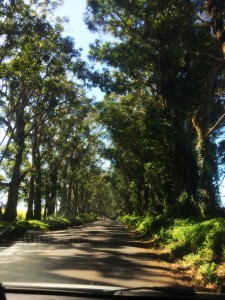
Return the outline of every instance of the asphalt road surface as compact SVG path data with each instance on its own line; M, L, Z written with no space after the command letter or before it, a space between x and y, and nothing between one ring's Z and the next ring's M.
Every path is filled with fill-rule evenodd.
M22 240L6 246L0 246L0 282L54 283L64 283L119 286L124 287L157 286L166 286L174 284L173 280L164 268L158 264L151 256L148 249L141 243L117 221L98 221L90 224L40 235L34 232L28 232Z

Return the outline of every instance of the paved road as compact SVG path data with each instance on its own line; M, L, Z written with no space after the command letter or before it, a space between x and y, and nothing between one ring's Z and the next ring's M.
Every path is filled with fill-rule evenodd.
M133 235L126 230L123 225L116 221L99 221L87 225L37 236L32 233L26 235L25 239L20 241L6 247L0 247L0 282L22 282L67 283L81 284L104 285L127 287L171 285L173 281L165 270L154 261L146 248L142 244L135 240Z

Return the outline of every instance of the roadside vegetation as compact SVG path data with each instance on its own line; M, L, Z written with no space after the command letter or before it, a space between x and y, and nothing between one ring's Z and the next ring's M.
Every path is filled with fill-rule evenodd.
M168 253L170 262L174 262L177 267L174 271L178 276L182 280L182 276L178 274L187 271L185 275L191 280L189 284L200 287L205 287L212 285L215 287L219 286L225 279L225 218L223 217L214 218L207 220L197 218L175 219L164 215L139 217L132 215L126 215L121 218L121 221L131 229L138 233L143 239L154 242L155 246L162 249Z
M70 227L82 225L83 224L92 222L97 220L97 217L94 215L79 215L81 216L67 218L65 217L50 217L45 219L39 220L28 220L21 218L19 218L11 223L0 221L0 242L5 241L11 241L16 239L21 238L25 235L27 231L37 231L37 232L41 231L46 232L44 231L61 230L66 229Z

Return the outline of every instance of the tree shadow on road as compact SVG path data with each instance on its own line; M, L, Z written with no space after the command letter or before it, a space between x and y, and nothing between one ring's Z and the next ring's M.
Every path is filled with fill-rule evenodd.
M149 247L136 239L136 236L129 232L119 223L112 222L100 223L90 224L67 230L63 230L36 236L32 239L31 237L25 237L20 244L11 245L10 249L14 255L6 262L4 257L0 257L0 276L2 281L29 282L38 282L86 284L96 284L125 287L151 286L152 285L175 285L170 275L168 267L159 263L160 256L150 252L145 248Z

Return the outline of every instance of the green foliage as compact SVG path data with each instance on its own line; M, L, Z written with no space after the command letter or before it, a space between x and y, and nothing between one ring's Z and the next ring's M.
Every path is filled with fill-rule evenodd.
M136 229L139 223L142 219L142 217L131 215L127 215L123 216L122 218L120 218L123 223L124 223L128 226L133 229Z
M112 42L104 42L97 40L90 48L90 59L110 67L93 73L92 82L107 93L101 107L100 120L106 127L108 135L111 141L104 154L111 161L115 171L127 188L126 194L118 183L119 198L124 202L125 213L143 215L149 212L161 214L166 212L178 217L197 215L206 217L219 215L218 180L218 164L214 139L207 135L208 131L220 118L224 109L221 104L224 87L223 57L218 37L223 31L224 6L220 7L217 16L219 20L207 10L204 1L155 1L129 1L129 5L124 1L101 0L97 1L87 1L86 22L90 30L111 34L116 39ZM222 26L216 34L215 24ZM219 153L223 153L222 144ZM218 58L214 53L221 53Z
M8 239L10 240L22 237L29 230L46 231L59 230L68 228L73 226L77 226L81 225L85 223L89 223L97 220L97 217L94 215L80 215L82 216L67 218L61 217L53 218L49 218L41 220L18 220L14 222L10 223L4 222L0 222L0 231L2 231L6 228L9 227L8 228L5 233L1 236L1 238Z
M138 229L138 230L142 235L147 236L151 236L156 234L163 229L171 224L172 220L173 219L168 218L168 216L162 214L162 215L150 217L146 217L144 218L142 223L139 224ZM161 234L163 234L162 232Z
M218 283L218 277L216 272L217 268L217 266L214 262L212 263L205 263L200 266L200 273L204 279L204 282L205 284L210 283Z
M222 256L222 249L225 244L225 218L218 218L205 221L200 221L196 219L179 220L175 220L173 226L168 229L165 237L169 247L172 252L178 251L180 254L182 256L189 253L204 253L204 251L209 254L207 257L216 258Z
M39 220L30 220L25 223L28 224L28 230L32 230L45 231L49 230L49 220L44 222ZM55 220L55 223L58 224L58 220ZM50 223L51 225L51 222Z
M92 214L86 214L80 215L71 219L73 223L74 221L75 223L77 222L76 219L83 223L89 223L97 221L98 218L96 214L90 213Z
M139 217L141 216L128 215L126 215L121 218L121 221L130 227L136 230L137 232L146 237L151 237L155 234L158 234L162 228L166 228L167 227L172 223L172 219L169 219L166 215L152 216L145 217L145 216Z
M99 71L87 68L86 63L80 60L80 50L75 50L73 38L63 36L63 22L60 18L50 21L49 16L54 19L54 10L61 1L18 1L18 5L14 5L12 0L0 5L0 27L3 38L0 47L0 90L1 116L0 125L6 133L7 144L1 148L0 166L8 185L8 199L4 214L5 220L16 220L18 199L28 203L27 219L41 219L43 210L45 218L53 215L59 202L60 213L69 216L80 214L118 215L124 213L141 215L152 214L151 218L143 220L135 217L129 220L131 228L137 226L140 233L147 235L158 230L159 225L166 221L163 214L178 217L219 215L218 186L218 163L224 164L224 142L217 146L207 132L219 119L223 111L224 80L223 57L215 57L216 53L222 55L217 33L211 27L215 24L223 24L223 19L216 20L200 1L162 0L115 1L109 0L87 1L86 22L91 30L107 32L117 38L112 42L96 41L90 48L90 59L107 65ZM181 252L194 247L187 239L202 240L217 251L221 249L217 241L220 237L220 231L205 240L200 228L190 229L187 223L182 238L179 227L167 233L161 228L160 235L174 240L172 248ZM106 93L104 100L96 103L85 96L86 92L84 87L89 79ZM102 157L112 163L108 173L102 165ZM225 8L221 6L217 17L223 18ZM194 231L200 230L199 237ZM68 223L61 221L63 227ZM103 124L105 132L101 129Z
M96 110L91 99L86 97L83 72L85 63L80 59L80 50L75 49L73 37L64 36L63 29L64 21L54 15L54 11L61 1L50 0L46 1L40 0L36 1L18 1L17 5L13 5L14 1L5 1L4 5L0 3L0 26L3 37L0 47L0 72L1 76L0 85L2 91L0 95L1 111L0 127L6 134L5 141L0 141L5 146L0 148L0 170L6 177L1 179L12 184L7 186L8 197L4 213L4 220L13 221L17 218L17 202L21 200L27 203L27 219L53 216L56 209L56 197L60 207L60 213L71 217L78 214L87 214L92 211L99 214L106 206L100 204L108 195L109 186L103 178L105 172L100 168L99 148L101 131L96 123ZM100 198L97 209L91 203Z
M217 272L217 264L225 258L225 218L215 218L207 220L203 220L198 218L176 219L171 219L164 215L153 217L149 216L145 217L139 217L132 215L125 215L120 220L142 235L148 238L152 237L157 238L160 243L166 247L174 258L182 258L193 265L198 266L198 272L204 279L205 284L210 283L216 283L218 279Z
M68 219L64 218L47 218L44 222L47 226L48 230L54 230L65 229L71 226L77 226L83 224L85 221L85 219L81 218L72 218ZM81 221L82 220L84 221Z

